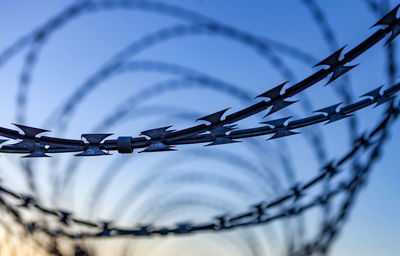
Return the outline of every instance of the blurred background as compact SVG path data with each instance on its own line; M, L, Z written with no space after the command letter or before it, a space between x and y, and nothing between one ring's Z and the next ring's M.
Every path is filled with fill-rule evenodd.
M137 136L143 130L170 125L175 129L190 127L200 117L230 107L228 114L257 102L254 97L288 80L291 85L318 70L314 65L341 47L351 49L374 32L370 27L396 5L397 1L328 0L266 1L220 1L203 0L169 1L102 0L82 1L17 0L1 2L0 15L1 40L0 45L1 126L14 129L12 122L52 130L51 136L79 139L82 133L113 133L114 137L124 135ZM267 136L243 140L239 143L207 147L201 145L179 146L177 152L147 153L84 158L77 158L70 154L55 155L51 158L27 160L15 155L0 155L0 175L2 184L16 192L33 196L44 206L71 212L80 218L95 221L106 220L119 227L134 227L141 225L169 226L183 222L198 223L212 220L216 216L236 214L261 201L274 199L301 181L306 181L318 174L323 166L347 152L354 143L354 139L375 126L384 114L386 105L358 111L354 117L327 125L318 125L302 129L300 135L269 141ZM2 255L240 255L290 255L321 239L319 235L326 222L340 215L340 206L347 196L340 195L324 207L316 207L298 216L266 224L220 232L208 232L185 236L152 237L148 238L56 239L38 233L29 234L3 210L0 230ZM400 228L398 196L400 175L398 168L399 123L393 122L381 156L358 193L343 224L328 246L328 255L398 255L400 237L397 232ZM294 97L298 102L266 119L262 113L240 122L239 128L255 127L263 121L286 116L301 118L312 115L312 111L341 102L356 102L359 96L382 85L388 87L398 81L398 39L386 46L382 41L353 62L360 65L344 76L325 87L325 80ZM311 197L350 177L356 162L364 160L367 152L362 152L343 167L343 173L335 180L324 182L305 196ZM51 226L53 220L36 212L24 210L22 217ZM216 28L204 24L219 24Z

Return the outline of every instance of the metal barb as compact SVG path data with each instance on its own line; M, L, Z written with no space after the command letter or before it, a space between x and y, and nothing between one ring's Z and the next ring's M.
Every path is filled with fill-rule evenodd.
M300 199L300 198L304 196L304 194L300 186L298 185L300 184L297 184L293 186L291 190L294 197L294 201L296 201Z
M166 135L174 131L175 130L167 130L172 126L167 126L165 127L157 128L143 131L139 134L147 136L150 138L150 144L148 147L138 153L146 152L150 152L171 151L175 151L175 150L172 146L165 143L164 138Z
M348 198L351 198L351 193L357 189L365 180L364 175L369 165L362 168L360 166L354 169L361 174L354 176L357 178L355 182L345 183L337 188L329 191L323 197L319 197L315 202L313 201L303 206L295 206L291 208L284 209L283 213L287 213L289 215L295 215L313 206L324 203L333 195L343 190L349 194ZM233 216L230 218L225 215L216 219L219 221L218 224L207 225L213 227L197 226L200 227L206 227L201 230L209 229L220 230L248 224L246 217L237 217ZM260 209L264 212L272 205L279 205L286 201L290 198L295 199L300 197L302 192L313 185L318 183L324 176L316 176L319 178L313 180L302 187L295 186L290 192L289 196L278 197L275 201L276 203L268 205L267 204L263 210L263 204L259 204ZM333 236L339 231L340 223L346 215L346 211L351 206L351 202L346 202L342 208L342 211L339 216L338 221L329 223L324 229L324 232L332 236ZM384 135L387 123L391 121L390 117L397 117L399 110L391 106L387 113L388 122L383 122L373 131L369 137L365 136L365 147L368 148L375 131L380 131ZM337 165L332 164L332 162L326 166L324 170L328 176L337 173L337 168L350 159L358 149L356 143L351 151L337 161ZM316 111L326 113L329 117L328 123L342 119L349 116L337 111L339 104ZM340 54L342 52L339 52L335 66L331 66L333 74L330 81L335 79L351 69L353 67L344 67L339 60ZM394 13L394 15L380 21L381 25L388 25L392 30L392 37L400 32L396 32L398 28L399 21ZM263 123L273 126L275 130L283 129L284 131L289 132L290 127L286 126L285 123L290 118L284 118ZM69 236L75 238L80 238L85 237L85 234L70 235L63 231L48 231L43 227L38 227L38 225L34 223L33 224L32 232L36 230L42 230L50 234L54 234L54 236L63 235ZM287 102L280 99L283 86L282 84L278 93L274 92L277 96L271 98L267 96L272 101L273 105L272 111L277 106L283 108ZM104 223L102 232L98 233L98 236L112 236L120 234L117 229L109 227L109 223ZM138 236L143 235L149 236L155 234L156 229L150 231L148 226L140 227L140 230L129 230L130 234ZM381 152L381 148L379 143L373 150L373 153L370 158L370 162L375 161L379 156ZM36 133L24 131L27 137L31 137L29 140L34 142L39 129L33 128L36 129ZM324 244L317 246L311 244L308 248L312 248L309 250L314 250L314 248L321 248L318 250L325 251L328 247ZM379 97L383 97L385 94L381 95L378 90L371 95L364 95L376 99L378 106L378 101ZM220 130L215 132L222 134L226 137L226 129L233 129L233 126L222 126ZM28 207L35 206L40 209L36 203L28 203L24 196L18 197ZM160 139L160 143L163 143L162 139L164 136L165 129L156 139L148 135L151 139L151 145L158 139ZM92 138L92 143L87 139L89 144L100 144L105 137L97 142ZM278 211L277 215L270 218L272 220L281 218L282 213ZM190 229L197 230L195 225L191 226L183 226L184 230ZM164 233L173 233L172 229L164 228ZM254 208L251 211L241 216L249 216L248 213L254 213ZM38 143L32 145L36 145L40 148L39 138L37 138ZM397 6L392 12L396 12L400 6ZM380 142L383 142L384 136L381 136ZM28 223L24 225L28 227L32 224ZM363 51L368 47L361 47ZM360 55L352 53L351 56ZM24 139L25 144L28 140L29 139ZM322 241L324 237L322 235L320 241ZM219 119L222 117L223 113L219 116ZM340 117L340 119L335 120L333 119ZM77 223L76 219L73 219L75 223ZM387 95L391 96L390 91ZM214 128L217 126L209 126ZM142 135L146 135L143 131ZM179 230L179 226L176 230Z
M33 138L35 138L38 134L46 132L51 132L48 130L37 128L27 126L13 123L13 125L17 126L17 127L23 131L25 136Z
M327 84L327 85L329 84L338 78L352 69L359 65L360 64L356 64L356 65L347 66L341 65L337 67L334 68L333 73Z
M214 227L214 230L221 230L228 229L232 228L232 223L230 221L228 216L227 215L223 215L215 218L216 219L216 223Z
M322 65L327 65L331 70L332 68L332 75L326 85L330 84L332 82L355 67L359 65L358 64L349 66L345 66L339 59L343 51L346 46L344 46L338 50L320 62L315 65L314 66L314 67Z
M227 144L242 142L238 140L234 140L227 136L218 136L217 138L216 136L214 141L210 143L205 145L206 146L213 146Z
M113 229L111 228L110 227L111 223L109 222L102 222L102 231L101 231L95 236L104 237L108 237L112 235L112 233Z
M217 145L235 143L241 141L233 140L226 134L226 133L235 129L236 125L223 125L221 124L222 120L222 117L226 111L230 109L231 108L227 108L225 109L217 112L197 119L197 121L201 121L200 120L209 122L210 124L208 131L212 136L214 140L214 141L204 146L213 146Z
M21 195L20 197L22 201L23 202L19 205L18 206L25 208L29 208L35 204L36 202L36 201L32 196L26 195Z
M367 148L377 142L375 141L371 141L367 134L363 133L360 137L356 139L354 144L360 146L358 147Z
M312 112L317 113L325 113L329 118L329 119L324 125L338 121L345 118L353 116L350 114L344 114L339 111L337 111L337 108L343 103L339 103L325 108L323 108Z
M394 99L394 96L387 97L380 93L383 86L383 85L369 92L362 95L360 96L363 97L372 97L372 98L376 103L376 105L374 107L374 108L380 105L393 99Z
M346 46L346 45L341 48L333 53L329 56L312 67L322 66L320 65L326 65L332 68L340 64L340 60L339 59L343 51Z
M23 158L34 158L47 157L51 157L41 150L36 150L31 153L27 155L20 157Z
M261 123L270 125L271 126L274 128L277 128L284 127L287 120L291 119L294 116L289 116L291 117L287 117L273 120L261 122Z
M226 133L235 129L236 125L228 125L226 126L218 125L214 127L212 127L209 131L212 136L213 136L214 140L213 142L205 145L206 146L212 146L226 144L241 142L241 141L231 139Z
M7 147L16 148L20 148L26 150L30 152L28 155L22 156L22 158L31 158L46 157L51 157L47 155L46 155L41 143L35 141L38 139L36 136L41 133L45 132L49 132L49 130L41 129L18 124L12 124L14 125L21 129L24 133L24 137L22 137L22 141L19 142L14 144L7 145Z
M286 121L293 117L291 116L289 117L278 119L262 122L260 123L265 124L272 126L275 131L275 134L271 137L266 140L270 140L288 136L298 134L301 132L294 132L290 130L289 131L289 127L285 125Z
M216 124L220 122L223 115L226 111L230 109L231 108L227 108L225 109L212 114L202 117L197 119L197 121L203 120L204 121L210 122L210 124Z
M389 43L396 37L400 34L400 19L398 18L397 17L397 13L400 6L400 5L398 5L393 9L376 23L371 27L382 25L391 27L391 34L389 38L386 43L387 44Z
M114 134L83 134L82 133L81 138L85 138L88 142L90 144L99 144L106 138Z
M272 105L272 107L269 112L265 116L265 117L286 107L298 101L288 101L281 98L281 93L283 88L288 82L289 81L285 81L285 82L255 97L258 98L269 98Z
M250 208L253 208L253 214L255 218L254 217L254 222L259 223L257 222L261 222L266 215L265 203L263 202L260 203L255 205L254 205Z
M156 139L161 138L167 134L173 131L174 130L167 131L171 126L168 126L164 127L158 128L146 130L141 132L140 135L144 135L150 137L150 139Z
M176 230L173 232L176 234L187 234L191 232L192 228L192 224L190 223L178 223L177 226Z
M102 146L101 142L106 138L112 135L113 134L82 134L81 137L86 139L88 143L87 145L87 149L79 154L75 154L75 156L94 156L111 155L100 148Z
M26 151L30 152L29 153L28 155L22 156L22 158L27 158L46 157L51 157L45 154L45 150L40 142L35 142L34 140L25 138L21 141L13 144L9 144L2 146L8 149L19 149L23 151L23 153L27 153Z
M257 96L255 97L258 98L270 98L268 99L273 100L281 96L281 94L283 87L290 81L285 81L285 82Z
M299 132L295 132L291 131L286 128L279 128L273 136L267 139L268 140L276 139L278 138L290 136L293 135L301 133Z
M330 162L324 166L323 170L327 173L328 177L330 178L334 176L339 173L339 169L338 171L337 167L333 161Z
M394 8L388 13L384 16L376 23L371 27L374 27L380 25L386 25L390 26L391 25L395 22L397 21L397 13L400 6L400 5L398 5Z
M64 211L60 210L58 212L59 216L60 214L59 218L60 222L64 224L65 225L69 226L70 225L71 217L71 213L69 212Z

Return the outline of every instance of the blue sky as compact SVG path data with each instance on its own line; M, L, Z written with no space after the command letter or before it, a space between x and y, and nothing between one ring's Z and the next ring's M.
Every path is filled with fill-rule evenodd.
M134 96L146 88L168 81L174 84L185 83L173 74L150 71L121 71L102 82L77 105L67 126L60 126L52 114L60 108L87 79L125 47L145 36L164 28L191 24L186 20L152 12L115 9L111 11L100 11L85 13L67 23L48 37L40 52L29 89L25 124L53 130L53 135L79 139L80 134L94 131L136 136L145 129L168 125L180 128L192 125L197 117L229 107L234 111L254 103L253 97L287 80L272 63L252 49L231 39L210 33L192 34L167 40L144 48L124 60L133 64L155 61L184 66L234 85L247 94L240 97L229 92L196 86L167 92L142 100ZM59 191L58 198L54 199L53 181L65 178L72 157L68 155L54 156L57 161L45 159L35 160L35 179L39 187L39 194L44 204L70 209L85 218L111 218L112 209L133 183L152 173L155 177L165 175L164 179L149 188L150 192L135 191L145 196L131 195L139 198L124 219L118 220L120 224L131 225L152 220L160 224L168 224L187 219L206 220L221 213L220 209L193 208L187 207L178 213L154 219L140 217L150 199L156 200L175 193L178 199L192 194L210 200L216 196L234 201L228 211L234 213L246 210L248 205L279 193L280 190L265 192L252 187L257 182L243 170L230 172L232 165L211 157L225 152L251 160L260 168L274 169L281 184L281 191L290 186L282 172L282 166L276 157L282 150L290 158L298 180L305 180L316 174L319 164L305 137L300 135L277 142L265 142L266 137L253 140L263 145L267 155L256 156L249 142L232 145L204 148L200 146L180 147L178 152L105 157L80 160L71 183ZM331 255L395 255L400 241L396 232L400 227L397 183L400 177L397 166L397 150L400 140L397 122L392 128L391 138L385 147L385 155L375 167L366 187L361 193L347 223L332 250ZM231 1L164 1L195 11L220 22L269 40L278 41L298 48L320 61L332 52L303 1ZM3 32L0 42L0 50L42 24L72 2L18 0L1 4L0 28ZM318 1L335 33L339 47L346 45L349 49L369 36L374 31L369 27L377 21L377 15L372 13L364 1ZM351 90L356 97L387 82L384 44L380 43L353 63L362 63L348 76L351 81ZM1 126L8 127L16 120L17 110L15 104L20 73L27 52L27 47L0 68L0 84L2 91ZM227 241L213 246L214 233L181 240L172 238L150 253L174 253L183 248L182 243L192 244L199 256L216 251L224 255ZM347 121L322 127L329 160L338 156L350 145ZM107 165L125 159L126 163L117 173L100 200L99 210L90 216L87 205L94 187ZM18 157L1 157L1 176L16 190L29 192L23 173L18 167ZM337 83L324 87L322 82L306 91L314 110L341 102L335 90ZM310 63L305 63L277 52L293 73L292 84L315 71ZM356 114L361 130L371 128L381 116L384 106L375 109L369 108ZM219 174L221 179L240 181L251 191L251 198L214 185ZM104 119L122 106L127 99L129 103L123 105L131 111L116 125L98 130ZM283 252L282 235L278 230L276 238L268 238L264 249L273 255ZM191 174L209 172L208 180L189 183L174 181L178 174ZM305 214L309 237L320 221L320 213ZM298 118L310 115L298 102L289 109ZM240 230L221 236L229 241L240 240L245 233ZM281 230L279 224L249 230L257 234L274 229ZM158 240L139 241L136 248L151 248ZM241 123L240 127L258 126L259 117ZM304 100L305 93L295 99Z

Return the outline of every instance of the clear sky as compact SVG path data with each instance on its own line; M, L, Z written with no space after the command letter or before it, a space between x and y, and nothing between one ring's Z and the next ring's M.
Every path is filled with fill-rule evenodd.
M26 47L0 67L1 100L1 127L11 127L22 110L25 124L52 130L52 135L78 139L82 133L101 132L136 136L145 129L171 125L177 128L188 127L200 116L231 107L232 112L256 102L253 97L287 80L293 84L315 71L312 66L342 46L353 47L374 32L371 27L380 15L372 12L365 1L326 0L317 1L336 37L328 43L304 1L235 1L209 0L162 1L205 15L177 17L156 11L108 6L83 12L52 32L40 46ZM265 141L266 137L218 147L182 146L177 152L107 156L74 161L70 154L33 161L34 179L38 187L36 194L44 204L71 210L83 219L112 219L117 225L130 226L152 222L161 225L185 221L205 221L224 212L237 213L264 199L270 199L289 188L297 181L308 179L316 174L320 165L307 136L297 135L277 142ZM398 255L400 239L396 231L400 229L398 150L400 144L399 123L392 125L390 141L385 145L383 158L374 168L366 186L361 192L346 224L331 251L331 255ZM322 219L320 210L305 214L304 219L220 234L202 234L191 237L130 241L133 255L251 255L250 242L264 254L282 255L288 235L306 241L312 238ZM17 0L1 2L0 15L0 49L4 49L60 12L74 1ZM388 85L385 44L380 43L353 63L362 63L347 76L353 102L359 96L383 84ZM325 87L323 81L296 97L300 102L290 106L284 114L299 118L311 115L311 111L343 101L335 90L344 79ZM198 29L192 23L202 21L205 17L253 34L270 45L272 53L284 66L271 61L270 56L243 43L237 37ZM328 160L338 158L351 144L347 120L325 126L319 125L314 131L322 134ZM2 156L0 160L1 179L16 191L31 193L18 156ZM134 49L123 60L124 68L102 80L92 89L79 94L81 101L76 92L102 67L113 59L130 44ZM25 111L16 105L20 79L29 50L40 50L28 89L24 89L27 105ZM358 133L372 127L382 115L384 106L368 108L356 114L359 125ZM188 76L206 75L222 82L214 86L191 83L184 79ZM307 58L297 58L279 48L281 44L292 46L306 53ZM176 32L173 27L185 28L188 32L165 39L160 30ZM286 175L281 160L282 155L288 158L296 176ZM240 127L255 127L262 119L261 115L240 123ZM70 99L76 102L69 115L60 114ZM107 242L107 248L125 248L126 241ZM125 115L114 123L105 122L122 110L126 110ZM302 222L307 230L303 238L297 232ZM108 184L95 191L95 185L101 180ZM310 99L311 109L303 108L306 98ZM266 179L260 180L257 171ZM301 130L306 135L312 130ZM385 8L384 0L379 6ZM103 178L105 172L112 174Z

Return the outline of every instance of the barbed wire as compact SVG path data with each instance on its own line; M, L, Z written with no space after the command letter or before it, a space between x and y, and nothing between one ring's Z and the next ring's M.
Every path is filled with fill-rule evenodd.
M400 85L397 84L383 91L380 87L364 95L366 99L340 107L340 103L314 112L324 113L291 121L287 117L264 122L265 126L247 129L239 129L235 128L237 122L269 108L270 112L266 116L282 109L291 104L287 99L301 92L331 74L330 83L354 67L346 65L390 33L389 43L399 32L399 20L396 16L398 6L376 24L386 26L345 54L343 59L339 60L343 48L318 64L327 64L330 68L321 70L283 91L284 83L263 94L270 101L263 101L222 118L226 110L203 117L203 121L207 121L211 124L204 124L177 131L171 131L166 127L143 131L140 137L119 137L115 140L106 140L108 134L82 134L83 140L71 140L38 135L46 130L25 126L17 125L24 133L0 127L0 135L7 138L21 141L15 144L3 144L0 152L26 154L27 157L42 157L49 153L75 152L79 155L95 156L108 154L108 151L118 151L122 153L132 153L134 149L141 149L145 152L174 150L174 146L197 143L208 143L214 145L232 143L239 139L270 134L272 139L293 135L298 132L291 131L324 122L328 123L337 121L348 117L354 112L374 104L379 105L393 99L399 89ZM379 156L383 144L387 137L388 124L397 118L400 110L391 104L382 122L369 134L358 137L354 146L350 151L337 161L332 161L325 165L322 173L302 185L299 183L280 197L270 203L263 202L255 206L248 212L230 217L226 215L204 224L183 223L169 228L156 228L152 226L143 226L133 229L118 228L107 222L92 222L76 218L70 213L41 206L34 197L19 194L0 186L0 192L18 200L21 204L15 207L7 204L11 212L18 216L18 208L35 209L39 212L54 217L66 227L76 224L95 229L100 232L69 233L60 228L53 230L39 223L24 223L21 218L19 222L32 232L41 231L53 237L64 236L75 239L90 237L131 236L146 236L176 234L189 234L205 230L219 231L232 229L238 227L267 223L277 220L301 215L306 210L319 206L325 207L335 195L343 193L347 195L337 216L327 223L317 238L296 252L292 251L293 255L308 255L316 252L325 253L341 228L358 190L362 187L373 164ZM343 181L323 195L317 196L306 203L301 203L304 193L323 181L327 183L340 172L338 168L348 161L354 158L361 148L368 149L372 148L372 153L364 166L357 164L352 179L348 182ZM206 79L186 75L184 82L209 83ZM393 46L390 42L387 47L393 65L393 49L388 49ZM390 72L393 76L396 68L392 67ZM381 136L376 143L371 139ZM172 85L180 80L171 80ZM39 52L37 48L32 52ZM284 205L290 201L291 205Z
M379 156L379 152L383 143L386 138L386 128L388 124L397 118L400 112L399 108L390 106L384 119L367 135L361 136L354 145L352 149L336 161L332 161L324 168L322 172L303 184L298 184L280 197L270 202L262 202L256 205L248 212L231 217L225 216L219 217L214 221L210 223L196 225L186 224L179 224L173 228L161 228L157 229L149 226L143 226L137 229L123 229L111 227L109 222L96 223L74 218L71 214L61 210L54 210L43 207L36 203L34 198L28 196L20 195L0 185L0 192L21 201L19 207L36 209L44 214L56 217L60 223L67 225L73 223L82 225L93 228L101 228L101 232L93 233L70 234L60 230L52 231L42 227L37 227L36 223L32 229L42 231L52 236L65 236L76 239L89 237L128 236L143 236L177 234L185 234L208 230L217 231L232 229L238 227L260 224L264 224L274 220L298 215L307 209L322 205L332 197L344 191L353 194L357 188L356 183L360 182L360 175L356 175L350 182L342 182L326 194L317 196L311 201L303 205L294 207L285 207L283 212L279 212L270 216L266 213L275 207L291 200L300 200L308 190L327 177L330 179L342 171L338 169L361 149L365 150L373 147L371 157L364 168L360 167L361 173L367 173ZM380 133L384 134L380 138L376 146L373 140ZM9 206L12 212L18 213L18 211ZM343 212L347 210L350 206L345 206ZM340 216L345 215L344 212Z
M20 125L16 125L25 133L22 135L15 131L4 128L0 128L0 135L14 139L21 139L22 141L15 144L6 144L1 147L0 152L7 153L30 153L26 157L47 157L46 153L82 152L75 155L80 156L89 156L108 155L104 150L112 151L117 150L121 153L131 153L133 149L144 148L143 152L168 151L174 150L171 146L200 143L211 143L206 145L207 146L239 142L235 140L245 138L272 134L269 140L293 135L298 133L291 130L293 130L325 122L325 124L332 123L351 116L350 114L356 111L374 104L377 106L392 99L394 95L400 88L400 84L396 84L380 94L381 87L375 89L363 95L368 98L338 109L341 104L336 104L313 112L319 112L324 114L315 115L286 123L291 117L282 118L261 122L268 125L254 128L234 130L232 126L220 126L215 128L208 134L192 136L183 136L183 138L177 139L175 134L168 136L171 132L165 127L143 131L141 134L148 136L150 141L143 137L131 138L133 137L120 137L116 140L106 140L102 143L103 140L112 134L85 134L81 135L90 143L86 144L82 141L75 140L74 145L68 140L43 136L37 138L36 135L46 131L46 130ZM207 120L213 125L219 120L226 110L224 110L199 119L200 120ZM71 147L69 148L62 146L63 144ZM228 135L225 133L231 131ZM203 127L207 125L199 125Z
M20 125L16 125L25 133L21 134L16 131L0 127L0 135L12 139L21 139L22 141L12 145L2 145L1 152L9 153L29 153L26 157L45 157L47 153L80 152L78 156L95 156L109 154L102 150L117 150L121 153L132 153L134 148L146 148L141 152L164 151L173 150L172 145L212 142L207 145L216 145L236 142L235 139L274 133L272 139L295 134L291 129L305 127L308 122L294 121L289 123L291 130L283 125L287 119L272 120L265 123L275 128L265 127L234 131L235 123L271 107L267 116L294 103L294 101L287 101L288 98L294 96L331 74L328 84L341 76L356 66L344 66L363 53L390 33L389 43L398 35L397 29L400 24L400 19L395 17L399 6L383 17L376 25L383 25L387 27L379 30L344 55L343 60L338 60L344 48L337 51L316 65L328 65L329 69L322 69L294 85L287 88L282 95L282 90L286 82L258 96L263 99L268 97L269 101L262 101L251 106L228 115L222 120L223 115L228 109L197 119L209 122L210 124L204 124L177 131L168 130L171 126L152 129L140 132L147 137L120 137L116 140L104 140L112 134L82 134L88 143L81 140L70 140L44 136L36 137L39 133L47 132L47 130ZM334 110L339 106L332 107L320 110L327 114L329 119L319 117L321 121L332 121L336 118L342 119L346 113L341 113ZM380 101L384 98L375 89L370 96L374 98L374 102ZM197 135L208 131L210 134ZM226 132L230 132L228 137Z

